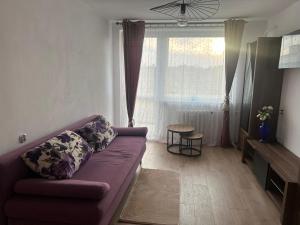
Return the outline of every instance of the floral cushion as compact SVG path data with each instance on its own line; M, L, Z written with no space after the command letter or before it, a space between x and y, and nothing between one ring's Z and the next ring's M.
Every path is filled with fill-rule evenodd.
M101 151L105 149L112 141L117 135L117 134L112 128L110 123L102 116L98 116L94 121L88 123L83 127L74 131L77 133L86 140L91 147L95 149L95 151Z
M80 168L80 166L90 158L94 150L88 145L84 139L77 134L71 131L66 131L55 137L36 147L30 151L25 153L21 156L25 163L30 169L38 174L43 177L50 179L64 179L71 178L74 173Z

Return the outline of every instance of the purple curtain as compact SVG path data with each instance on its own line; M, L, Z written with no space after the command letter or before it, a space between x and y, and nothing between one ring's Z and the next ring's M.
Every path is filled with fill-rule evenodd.
M133 118L135 106L136 96L138 84L140 68L142 53L144 37L145 29L145 21L132 22L126 19L121 23L123 24L124 46L124 53L125 75L126 99L127 103L128 123L128 127L133 127Z
M231 19L224 22L225 24L225 65L226 87L226 94L224 102L224 109L223 124L221 140L221 147L230 147L231 145L230 137L229 122L229 95L234 77L239 57L242 38L245 22L244 20L239 20Z

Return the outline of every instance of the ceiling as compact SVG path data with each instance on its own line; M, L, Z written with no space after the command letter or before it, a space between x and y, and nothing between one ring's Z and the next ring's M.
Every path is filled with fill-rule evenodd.
M150 8L164 4L173 1L171 0L82 0L89 3L100 12L102 16L108 19L118 20L126 18L131 19L157 20L164 19L171 19L168 17L149 10ZM266 18L278 12L287 7L298 0L220 0L220 11L211 19L224 19L232 17L253 18Z

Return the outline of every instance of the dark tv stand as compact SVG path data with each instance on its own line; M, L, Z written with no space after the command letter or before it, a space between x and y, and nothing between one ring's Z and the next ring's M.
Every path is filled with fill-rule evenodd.
M245 147L242 151L242 162L247 163L252 170L261 185L280 211L281 221L283 225L292 225L295 213L296 213L296 195L299 166L299 158L291 152L279 144L275 143L269 144L261 143L256 140L250 139L246 141Z

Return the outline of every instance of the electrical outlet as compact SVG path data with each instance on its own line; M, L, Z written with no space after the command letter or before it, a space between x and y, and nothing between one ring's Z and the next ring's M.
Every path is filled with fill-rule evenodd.
M18 139L19 139L19 143L23 143L26 142L27 138L27 134L21 134Z

